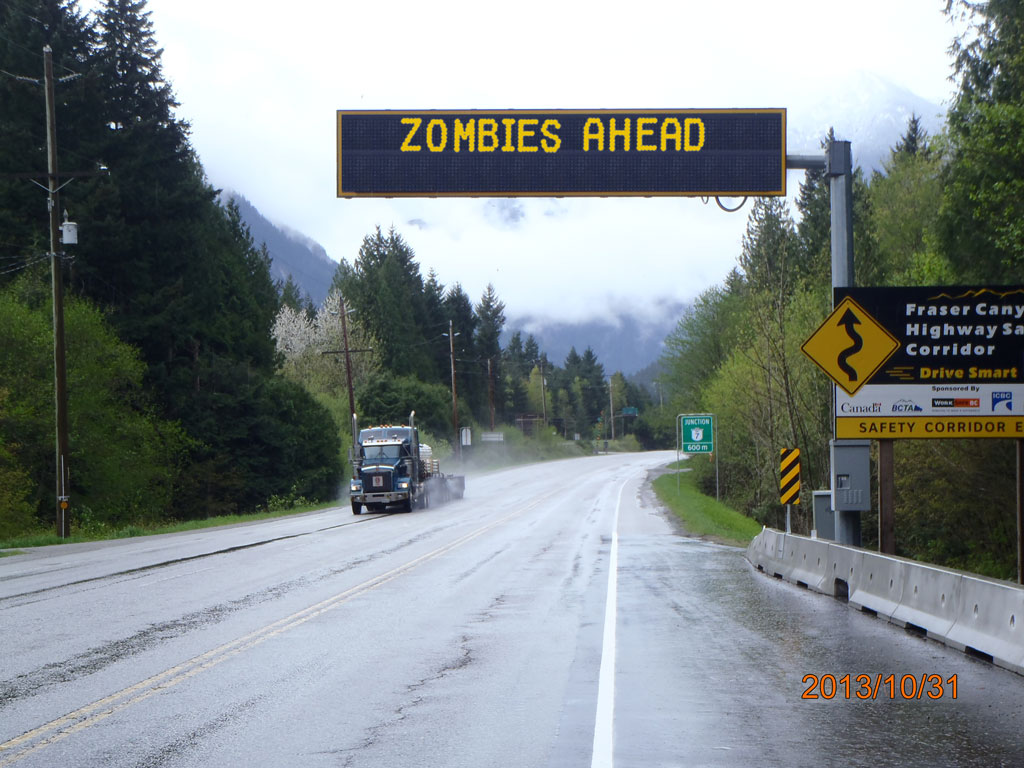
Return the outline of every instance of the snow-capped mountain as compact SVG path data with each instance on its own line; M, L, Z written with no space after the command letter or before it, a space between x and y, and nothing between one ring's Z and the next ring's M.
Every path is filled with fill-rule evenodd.
M788 110L787 148L788 154L815 154L821 151L821 142L832 126L837 139L851 141L855 165L862 167L869 178L871 170L883 170L883 163L906 130L911 114L917 115L928 134L933 137L943 129L947 107L927 100L873 73L861 72L838 83L826 93L812 94L807 103L791 105Z

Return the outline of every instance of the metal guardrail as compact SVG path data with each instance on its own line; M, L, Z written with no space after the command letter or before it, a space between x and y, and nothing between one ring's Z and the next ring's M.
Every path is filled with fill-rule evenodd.
M913 631L917 631L954 649L991 660L994 664L1024 676L1024 587L952 569L943 568L914 561L765 528L747 547L746 558L755 568L777 578L782 578L819 593L848 599L851 605Z

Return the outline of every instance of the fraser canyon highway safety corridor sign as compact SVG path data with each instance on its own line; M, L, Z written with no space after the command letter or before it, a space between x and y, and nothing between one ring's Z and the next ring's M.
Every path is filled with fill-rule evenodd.
M838 439L872 438L1024 438L1024 286L987 286L983 287L940 287L834 288L834 310L801 349L835 382L835 431Z
M337 111L337 196L342 197L530 196L777 196L786 194L786 111L782 109L738 109L730 110L593 110Z

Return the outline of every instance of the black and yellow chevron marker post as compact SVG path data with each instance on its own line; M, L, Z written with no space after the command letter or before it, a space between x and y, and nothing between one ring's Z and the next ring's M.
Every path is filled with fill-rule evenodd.
M786 504L786 533L791 533L791 504L800 504L800 450L796 448L781 448L780 453L780 503Z
M800 450L796 448L782 448L780 452L780 504L800 504Z

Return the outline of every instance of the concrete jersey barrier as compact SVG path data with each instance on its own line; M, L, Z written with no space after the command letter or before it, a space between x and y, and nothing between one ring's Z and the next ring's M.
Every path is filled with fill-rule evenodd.
M874 613L897 625L918 631L957 650L990 659L999 666L1024 676L1024 588L1010 583L919 562L765 528L748 546L745 556L753 566L769 575L786 580L820 593L847 599L854 607Z

